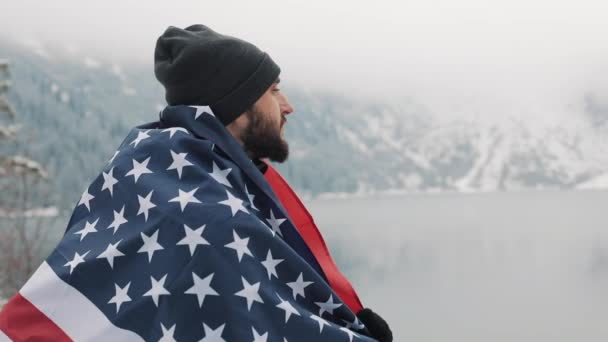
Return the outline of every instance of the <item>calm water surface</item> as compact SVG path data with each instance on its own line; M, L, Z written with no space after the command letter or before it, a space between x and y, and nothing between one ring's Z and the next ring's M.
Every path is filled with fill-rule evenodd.
M538 191L533 192L380 196L374 198L313 200L307 203L338 262L357 288L364 304L380 312L392 326L398 341L608 341L608 191Z

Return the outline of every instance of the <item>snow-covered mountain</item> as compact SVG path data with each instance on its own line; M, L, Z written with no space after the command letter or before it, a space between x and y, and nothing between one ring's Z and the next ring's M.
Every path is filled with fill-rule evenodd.
M430 113L421 106L417 107L407 103L401 106L354 106L344 101L326 101L333 104L332 109L319 110L306 106L304 111L312 116L301 120L324 126L322 136L333 136L331 146L322 145L322 150L339 150L339 157L346 165L354 164L349 173L354 173L358 192L391 191L479 191L512 190L535 188L608 188L608 127L605 123L608 116L608 104L599 102L593 95L581 99L581 111L562 118L554 117L524 119L520 116L512 117L441 119L441 113ZM293 159L297 159L296 163L306 164L312 161L322 162L311 156L309 139L297 139ZM287 132L299 137L300 125L292 125ZM300 148L299 142L307 148Z
M391 103L367 101L347 95L291 87L287 84L283 87L298 111L288 118L286 132L291 148L289 163L277 166L300 192L314 196L325 193L363 194L381 191L393 192L412 191L484 191L538 188L608 188L608 101L593 93L581 96L580 103L568 115L541 120L537 117L488 115L484 117L457 115L448 120L407 94ZM26 124L37 129L52 127L31 151L56 167L50 167L56 174L78 161L79 175L55 176L67 198L76 198L133 125L155 120L164 103L162 89L154 78L151 66L124 66L98 58L77 55L77 49L70 49L59 57L57 52L38 43L19 46L0 42L0 58L4 55L12 61L13 85L12 99ZM70 151L69 160L62 161L67 156L56 151Z

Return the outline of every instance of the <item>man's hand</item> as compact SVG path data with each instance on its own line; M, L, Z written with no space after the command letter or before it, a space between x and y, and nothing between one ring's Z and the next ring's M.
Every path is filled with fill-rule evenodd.
M392 342L393 338L392 333L386 321L381 317L370 309L369 308L365 308L356 314L360 321L366 326L370 333L370 337L377 339L380 342Z

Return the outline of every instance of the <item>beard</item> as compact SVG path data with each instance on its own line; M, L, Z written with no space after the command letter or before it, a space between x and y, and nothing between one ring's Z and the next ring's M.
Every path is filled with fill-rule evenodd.
M287 160L289 153L288 142L281 137L281 128L286 119L282 118L281 127L277 128L269 115L254 108L244 114L249 117L249 124L244 131L242 136L243 146L248 155L253 159L260 158L258 159L267 158L273 161L281 163Z

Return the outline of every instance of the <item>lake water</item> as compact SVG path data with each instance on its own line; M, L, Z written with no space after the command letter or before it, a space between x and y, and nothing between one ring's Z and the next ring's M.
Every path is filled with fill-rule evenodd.
M379 196L373 198L312 200L307 203L340 266L356 287L364 304L382 314L392 326L397 341L608 341L608 191L535 191L506 193Z

